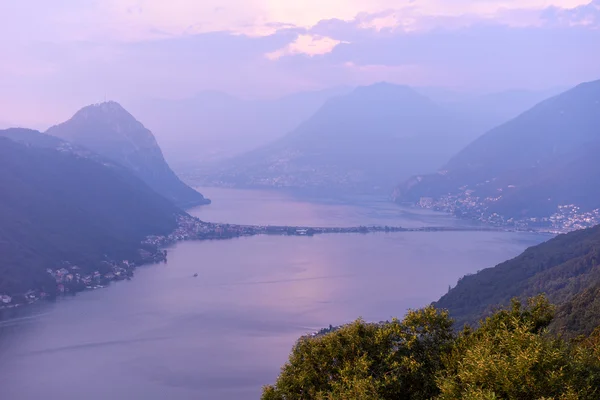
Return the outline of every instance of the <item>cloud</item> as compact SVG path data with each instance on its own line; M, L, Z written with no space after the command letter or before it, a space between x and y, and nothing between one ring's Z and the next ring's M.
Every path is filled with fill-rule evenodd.
M323 55L329 53L341 43L347 43L349 42L344 42L327 37L317 35L301 34L293 42L278 50L270 52L265 55L269 60L277 60L285 56L304 54L310 56Z
M220 90L247 97L272 96L296 91L340 85L366 84L382 80L418 85L435 85L482 90L560 86L600 77L600 56L597 49L600 38L599 0L417 0L306 0L299 2L284 0L169 0L167 7L163 0L32 0L0 1L0 15L4 16L0 30L0 102L5 106L0 112L0 120L49 123L65 118L81 105L102 99L105 92L111 98L125 102L150 97L186 98L201 90Z
M466 16L472 16L481 19L491 19L500 20L507 16L504 22L510 22L511 11L538 12L551 6L558 9L569 9L588 4L590 0L457 0L451 2L443 0L322 0L284 1L262 0L170 0L166 8L163 0L105 0L96 4L96 12L106 21L113 21L113 26L122 27L118 35L135 39L156 38L156 31L175 36L225 31L237 34L258 35L272 35L281 26L310 29L323 20L333 19L352 21L363 15L370 16L387 11L386 15L364 20L362 26L370 29L381 30L402 27L418 27L421 20L425 21L432 18L456 18Z
M550 7L541 14L542 19L548 24L555 26L582 26L600 29L600 0L596 0L588 4L571 9L563 9L555 7Z
M0 2L0 15L4 16L2 30L19 34L12 37L44 41L75 41L80 40L103 41L139 41L217 32L263 36L271 35L283 27L310 29L324 20L336 19L344 21L353 21L363 15L370 16L387 11L387 15L381 15L371 19L367 18L362 21L363 28L380 30L409 25L419 26L419 21L432 18L470 16L481 18L499 18L513 10L538 11L551 7L562 10L589 4L588 0L452 0L330 0L277 1L271 0L170 0L166 3L162 0L20 0Z

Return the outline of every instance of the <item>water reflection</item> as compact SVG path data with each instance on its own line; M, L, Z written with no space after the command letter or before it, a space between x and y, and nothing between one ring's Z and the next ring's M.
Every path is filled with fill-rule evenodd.
M106 289L86 293L51 304L40 304L20 312L19 318L0 323L0 376L3 399L30 399L34 398L89 399L254 399L259 397L261 386L274 380L298 335L330 325L348 322L360 316L370 320L380 320L402 315L406 309L422 306L437 298L462 275L490 266L516 255L526 247L546 238L536 235L494 232L421 232L365 235L326 235L311 237L260 236L223 241L181 243L170 250L168 263L138 269L135 279L117 283ZM345 226L378 222L447 225L452 219L432 213L407 217L405 211L381 202L370 208L360 205L303 202L273 193L204 190L214 201L214 205L194 212L207 220L248 223L291 224Z

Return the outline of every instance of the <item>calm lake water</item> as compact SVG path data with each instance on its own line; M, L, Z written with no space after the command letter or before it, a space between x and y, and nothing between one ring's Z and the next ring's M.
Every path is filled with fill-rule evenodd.
M170 250L168 263L138 268L135 279L51 303L41 303L19 311L15 318L0 323L0 396L2 400L43 398L52 399L258 399L263 385L274 381L294 342L301 335L329 325L346 323L358 317L377 321L403 315L407 309L419 307L437 299L462 276L493 265L517 255L527 247L549 238L542 235L494 232L442 232L436 233L351 234L308 237L261 236L223 241L181 243ZM444 215L400 208L383 199L363 198L338 201L301 200L276 192L208 189L202 191L214 201L212 205L192 210L193 214L207 221L252 224L331 226L379 225L434 226L465 224Z

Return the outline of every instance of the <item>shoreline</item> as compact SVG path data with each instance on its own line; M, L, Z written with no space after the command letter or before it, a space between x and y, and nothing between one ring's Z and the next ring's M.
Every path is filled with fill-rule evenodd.
M60 269L47 271L57 282L56 293L48 294L38 290L31 290L23 294L7 297L11 300L3 305L0 301L0 311L23 307L33 304L41 300L50 300L87 291L104 288L113 282L132 279L136 268L143 266L167 262L168 249L179 242L188 241L227 240L239 238L265 235L270 236L298 236L311 237L316 235L335 234L348 234L441 232L516 232L546 234L551 235L556 233L533 230L523 230L486 226L458 227L440 226L409 228L394 226L317 227L283 225L279 226L263 225L244 225L212 223L187 215L178 217L178 227L169 236L149 236L141 243L142 247L152 246L155 250L151 252L144 250L140 256L141 260L137 263L124 260L107 262L108 269L102 273L98 271L90 272L82 275L80 266L67 266ZM12 298L20 298L20 301L12 302Z
M156 246L160 248L164 248L181 241L194 240L220 240L261 235L302 236L312 236L317 235L351 233L358 234L381 233L414 232L479 232L483 231L498 232L519 232L556 234L552 232L545 232L538 230L521 230L502 227L488 226L468 226L464 227L438 226L408 228L397 226L374 225L370 226L332 227L299 226L287 225L247 225L205 222L195 217L187 215L179 217L178 228L168 236L149 236L142 244Z

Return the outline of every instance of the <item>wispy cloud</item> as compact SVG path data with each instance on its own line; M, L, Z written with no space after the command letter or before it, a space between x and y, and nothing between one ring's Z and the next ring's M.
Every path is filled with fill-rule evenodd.
M0 28L0 102L5 106L0 112L0 120L57 122L83 104L100 100L105 94L122 101L144 97L187 97L200 90L220 90L247 96L263 96L343 84L362 84L382 80L413 84L454 86L484 90L520 87L565 85L600 77L600 56L597 49L600 38L600 0L369 0L305 0L300 2L264 0L140 0L19 0L0 2L0 14L4 18Z
M282 27L310 29L323 20L336 19L345 21L360 20L363 28L383 29L409 25L418 26L421 21L426 21L434 17L457 17L468 16L486 19L503 19L513 11L534 12L553 7L559 10L569 9L589 4L590 0L455 0L451 2L444 0L322 0L284 1L260 0L170 0L166 3L162 0L54 0L21 0L0 3L0 15L4 16L4 26L0 29L18 32L29 39L48 40L89 40L128 41L151 40L168 36L180 36L216 32L256 35L271 35Z
M266 57L271 60L277 60L284 56L302 54L310 56L323 55L329 53L342 42L342 41L323 36L306 34L301 34L291 43L282 48L275 51L267 53Z

